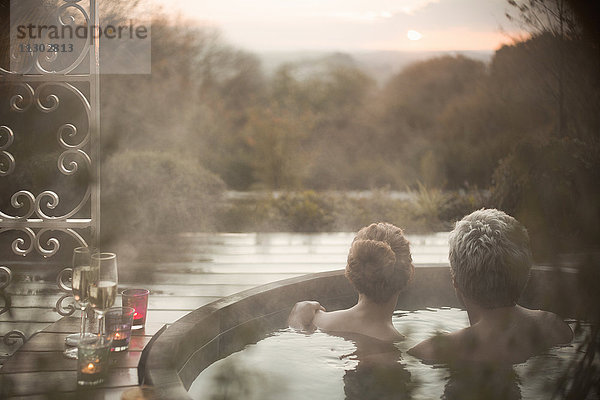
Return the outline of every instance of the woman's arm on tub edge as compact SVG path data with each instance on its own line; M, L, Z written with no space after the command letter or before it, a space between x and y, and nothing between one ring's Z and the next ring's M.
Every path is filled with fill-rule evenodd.
M316 312L320 310L325 312L325 308L317 301L303 301L295 304L290 313L288 320L288 326L295 329L314 331L316 328L313 322Z

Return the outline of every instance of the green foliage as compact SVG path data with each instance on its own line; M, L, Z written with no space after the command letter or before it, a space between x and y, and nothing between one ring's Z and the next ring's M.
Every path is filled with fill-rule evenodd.
M427 221L434 226L439 224L440 220L440 212L447 201L447 197L445 193L436 188L428 188L419 181L416 192L409 189L409 193L411 193L413 198L414 212L416 217Z
M374 222L383 221L392 223L405 229L411 229L414 231L419 231L423 229L415 223L414 215L411 211L411 205L409 201L396 198L393 197L388 188L372 190L369 196L350 196L352 194L340 195L335 198L335 207L334 211L335 223L335 230L342 231L355 231Z
M290 230L296 232L305 232L330 231L330 227L332 223L332 207L331 203L327 197L317 195L315 191L305 191L301 192L291 192L285 193L278 198L274 200L274 206L286 222Z
M285 231L308 232L339 231L355 231L375 221L385 221L395 224L412 233L445 230L451 227L454 222L474 210L484 206L485 196L475 191L468 193L441 193L436 190L423 187L411 196L401 196L386 189L376 189L366 193L301 191L275 195L263 195L257 194L252 197L227 201L220 206L218 229L228 231ZM426 198L431 203L425 207L418 202ZM435 204L440 210L432 210Z
M199 165L196 161L179 157L169 153L145 151L125 151L116 153L104 163L102 171L102 233L105 244L119 241L129 243L133 240L159 233L165 233L189 230L207 230L214 229L213 212L222 196L225 186L219 178Z
M476 210L486 206L489 202L487 192L474 189L467 191L443 191L435 187L430 187L418 182L416 190L408 190L412 197L410 210L417 224L427 231L439 231L452 229L454 222Z
M258 194L249 198L230 200L221 204L217 209L215 219L218 221L217 230L223 232L282 231L286 230L281 217L273 206L273 197L269 194L258 195Z
M303 232L318 232L331 230L333 219L333 200L329 196L318 194L313 191L302 191L298 192L287 192L280 194L258 194L249 198L222 203L218 213L219 230L232 231L280 231Z
M457 221L474 211L486 207L490 207L490 194L488 190L483 191L475 189L472 189L468 191L453 191L445 193L445 201L438 212L438 217L441 221L448 222L452 222Z

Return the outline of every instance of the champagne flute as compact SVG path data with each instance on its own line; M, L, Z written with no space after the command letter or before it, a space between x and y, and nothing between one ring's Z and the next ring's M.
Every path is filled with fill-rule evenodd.
M91 265L93 269L97 269L97 275L94 276L95 279L91 281L89 289L90 305L98 315L99 321L99 335L105 336L104 316L105 312L114 304L117 292L118 277L116 253L95 253L91 255Z
M73 270L72 275L72 291L75 299L81 311L80 329L78 334L68 335L65 341L67 345L73 346L77 346L82 339L95 335L85 332L86 318L86 309L89 303L89 281L93 273L91 265L91 254L92 250L88 247L78 247L73 250L72 266ZM73 359L77 359L77 347L67 348L64 352L65 356Z

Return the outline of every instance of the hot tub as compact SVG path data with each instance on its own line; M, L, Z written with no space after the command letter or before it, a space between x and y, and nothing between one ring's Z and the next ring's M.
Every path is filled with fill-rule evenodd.
M339 270L289 279L265 285L227 297L197 309L179 320L159 335L146 349L139 367L141 382L154 386L158 398L173 399L190 399L187 390L201 371L214 362L244 348L248 344L255 343L270 332L285 327L290 310L296 302L304 300L317 300L329 310L351 307L357 301L357 294L344 276L344 270ZM578 318L583 305L579 296L573 296L577 291L577 270L568 268L533 267L528 285L519 303L530 308L538 308L552 311L564 317ZM399 297L397 308L404 310L418 310L430 307L460 307L451 284L449 267L421 266L416 268L414 282Z

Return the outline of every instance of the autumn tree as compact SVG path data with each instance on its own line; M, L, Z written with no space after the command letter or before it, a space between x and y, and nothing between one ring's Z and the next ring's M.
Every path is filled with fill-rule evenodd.
M486 71L485 64L462 56L445 56L412 64L393 77L382 91L380 109L380 124L385 133L384 145L387 157L399 157L405 166L404 173L410 181L423 180L429 185L443 186L447 181L439 153L445 147L459 144L446 142L451 136L439 122L448 106L457 99L476 90Z

